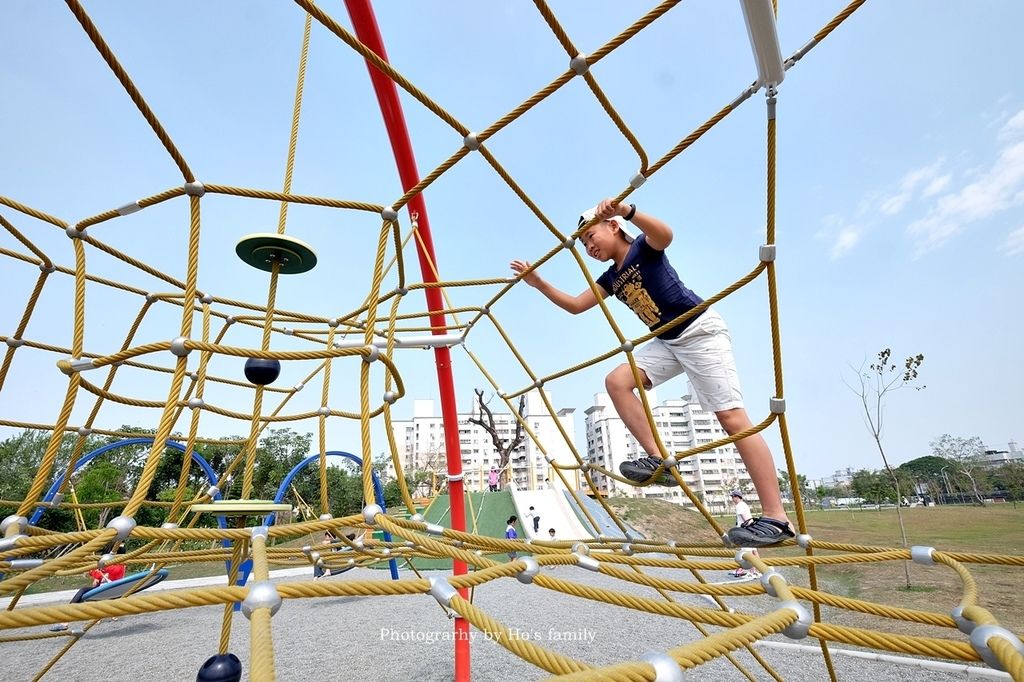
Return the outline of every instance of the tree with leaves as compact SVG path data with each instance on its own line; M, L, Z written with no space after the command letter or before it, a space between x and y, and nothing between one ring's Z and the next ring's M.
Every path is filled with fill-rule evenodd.
M915 487L919 493L926 493L934 499L941 499L943 488L942 472L943 468L948 466L948 462L940 457L928 455L908 461L902 464L896 469L897 473L905 476Z
M896 490L891 478L884 473L862 469L852 475L850 487L857 497L863 498L867 502L873 504L891 503L896 495Z
M857 384L847 383L848 387L859 397L864 414L865 424L872 436L881 456L885 470L890 477L895 488L898 519L904 548L908 546L908 541L900 501L903 497L899 478L890 464L882 443L884 408L885 401L888 395L895 391L913 384L918 378L918 371L924 360L924 354L910 355L901 364L891 361L891 348L885 348L877 354L876 361L870 364L865 371L863 364L856 373ZM904 561L906 588L911 588L909 565ZM925 386L912 386L916 390L923 390Z
M1018 500L1024 499L1024 461L1014 460L1001 465L993 474L996 482L1001 490L1007 491L1015 509Z
M979 506L985 506L985 501L979 490L979 479L985 475L984 448L982 440L976 436L968 438L955 437L948 434L944 434L930 443L934 455L942 458L951 464L957 476L967 481L971 489L974 503Z
M525 436L524 426L526 398L525 394L521 396L517 411L518 416L512 437L507 439L502 438L497 427L493 413L484 398L484 392L479 389L474 389L477 399L478 416L469 418L468 421L481 427L490 435L495 452L499 455L499 464L498 468L502 487L506 486L509 480L509 470L508 463L512 452L524 442Z

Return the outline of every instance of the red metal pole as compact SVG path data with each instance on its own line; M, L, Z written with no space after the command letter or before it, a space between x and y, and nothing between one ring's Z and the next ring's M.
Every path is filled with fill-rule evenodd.
M450 516L452 529L466 531L461 456L458 432L458 419L449 348L444 347L434 349L445 435L446 455L449 478ZM395 83L368 63L368 68L393 150L403 189L407 191L420 181L411 143ZM369 0L344 0L359 40L387 62L387 57L382 38ZM417 213L422 246L417 241L417 250L424 283L438 281L431 264L440 269L435 254L423 194L418 194L407 204L410 214ZM468 621L458 616L455 620L455 682L467 682L470 678L470 635ZM433 334L446 334L442 295L438 288L425 288L425 293ZM453 574L459 576L468 572L465 562L454 561ZM468 590L462 589L460 595L468 600Z

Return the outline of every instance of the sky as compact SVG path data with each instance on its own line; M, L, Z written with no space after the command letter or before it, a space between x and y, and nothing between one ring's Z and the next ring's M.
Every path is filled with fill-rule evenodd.
M1014 0L979 2L875 1L866 4L787 73L778 94L777 267L787 416L797 469L814 480L847 468L881 468L881 461L848 382L885 347L897 358L924 354L918 385L887 396L883 443L894 464L928 454L939 435L978 436L992 449L1022 438L1022 365L1015 350L1024 336L1020 299L1024 253L1024 95L1020 83L1024 5ZM227 0L216 3L85 2L85 8L197 176L202 182L281 191L305 12L289 2ZM0 86L6 100L0 134L0 194L71 223L182 184L181 174L63 3L14 0L0 4ZM569 58L531 2L495 0L488 2L377 2L374 10L394 68L470 130L481 131L566 71ZM648 180L628 200L675 228L669 257L688 286L707 298L754 269L765 234L765 103L759 92ZM757 75L738 2L691 0L675 7L591 69L603 91L654 161L739 94ZM403 193L364 63L355 52L314 21L291 192L389 205ZM639 167L638 157L578 77L487 141L487 148L560 231L571 233L581 210L622 191ZM424 194L442 280L506 278L510 259L538 260L558 241L478 154L470 154L428 187ZM280 279L277 307L331 318L359 307L369 291L380 220L368 213L292 205L286 231L314 246L320 261L313 271ZM618 344L599 310L574 317L554 308L538 292L519 284L490 311L534 371L541 376L590 360ZM199 288L220 297L265 304L269 276L240 262L233 247L244 234L277 230L278 203L209 194L202 201ZM775 390L765 276L715 306L729 323L748 410L755 422L765 417ZM177 278L185 277L189 206L178 198L88 229L91 235ZM19 349L0 397L0 419L54 423L67 385L53 353ZM655 4L568 0L549 4L577 48L591 54ZM102 354L118 350L142 304L141 297L92 284L87 289L86 349ZM405 92L401 98L422 177L459 150L462 135ZM61 347L71 344L73 292L71 277L54 275L47 282L24 337ZM782 1L778 33L784 57L798 49L845 6L830 0ZM523 389L529 377L490 324L480 323L465 341L503 392ZM577 408L577 445L585 448L583 414L619 356L547 384L556 408ZM38 278L38 268L1 257L0 335L13 333ZM438 398L432 352L406 349L395 354L408 395L393 407L396 419L411 417L413 399ZM62 231L3 205L0 214L61 265L73 266L72 244ZM87 271L152 292L172 292L171 286L90 247ZM113 390L142 400L165 401L171 376L122 368ZM358 411L358 360L335 361L329 403L335 409ZM468 409L475 388L493 389L463 349L452 351L459 409ZM177 337L181 309L157 304L138 329L138 344ZM542 277L574 294L587 286L576 262L564 249L541 268ZM106 404L96 426L156 426L161 410ZM329 448L359 452L358 425L330 418ZM243 413L252 410L251 390L212 386L207 399ZM450 288L453 306L481 306L498 292L497 286ZM205 435L247 434L248 422L203 415ZM609 298L616 323L632 338L647 332L628 309ZM285 411L296 412L319 406L320 384L314 381ZM286 362L278 386L299 384L314 365ZM234 346L258 346L260 331L236 326L225 339ZM240 359L214 358L210 372L242 380ZM351 26L342 2L318 3L343 26ZM83 392L70 421L82 423L95 401ZM426 309L420 291L404 299L402 313ZM657 391L663 400L687 389L680 377ZM411 244L405 253L410 281L421 279ZM309 348L278 333L273 349ZM377 401L384 388L381 369L375 366L371 393ZM0 248L26 250L4 230ZM778 431L765 432L782 467ZM386 445L377 427L370 447L376 456ZM170 367L169 354L143 360ZM287 425L315 432L314 421ZM590 260L594 277L606 266Z

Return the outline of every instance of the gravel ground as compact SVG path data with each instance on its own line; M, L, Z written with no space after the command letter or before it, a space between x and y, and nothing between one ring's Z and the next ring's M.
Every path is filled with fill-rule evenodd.
M286 602L272 620L277 680L288 681L359 679L364 680L452 680L453 671L452 623L432 596L415 596L305 599ZM614 607L506 579L477 588L474 603L498 620L549 649L597 665L634 660L648 650L664 651L700 637L692 625L685 621ZM203 607L143 615L98 624L51 669L44 679L86 681L193 680L203 661L217 651L222 607ZM544 679L549 675L475 632L471 659L472 677L479 682ZM925 679L936 682L968 679L966 672L937 672L837 655L833 657L839 680L873 682ZM11 682L30 681L67 640L56 639L0 644L0 680ZM820 653L765 647L756 649L785 680L824 680L829 678ZM654 590L626 584L573 567L560 567L544 573L565 579L657 598ZM746 678L726 659L718 659L687 673L687 679L741 680ZM249 623L241 613L235 613L230 650L249 668ZM330 580L386 580L385 570L355 569ZM773 678L744 650L735 655L758 681ZM758 597L732 601L737 610L760 611L769 608L774 600ZM680 603L703 607L708 603L694 596L679 595ZM294 576L275 580L308 579ZM792 642L782 636L773 641Z

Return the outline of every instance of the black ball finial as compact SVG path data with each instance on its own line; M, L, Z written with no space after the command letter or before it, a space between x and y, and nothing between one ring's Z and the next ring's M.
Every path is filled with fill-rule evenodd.
M273 383L278 377L281 370L281 364L277 359L248 358L244 367L244 374L249 381L254 384L264 386Z
M233 653L213 655L201 667L196 678L196 682L240 682L242 675L242 666L240 661Z

